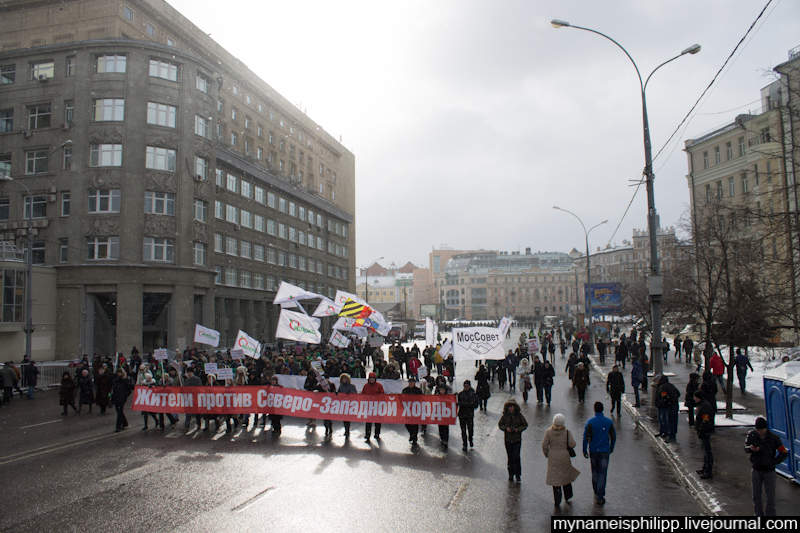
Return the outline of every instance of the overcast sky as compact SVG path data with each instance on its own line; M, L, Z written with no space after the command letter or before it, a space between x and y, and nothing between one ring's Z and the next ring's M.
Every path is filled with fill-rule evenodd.
M700 54L685 56L658 71L648 87L647 97L654 152L660 148L758 14L767 0L652 1L414 0L397 1L301 0L168 0L171 4L333 135L356 155L357 266L384 255L383 263L412 261L427 266L429 250L444 244L456 249L547 250L567 251L583 247L583 232L573 217L551 209L554 204L579 212L588 226L607 218L610 222L592 233L591 247L606 245L634 191L628 181L642 175L643 155L639 86L632 66L613 44L586 31L553 28L548 22L555 17L607 33L628 49L645 76L652 68L695 42L703 45ZM683 142L732 121L736 114L760 110L759 89L772 81L771 68L787 59L788 50L800 44L800 1L774 0L688 125L656 161L656 204L663 226L674 225L688 208L687 165ZM646 194L643 186L613 242L630 239L632 228L646 228Z

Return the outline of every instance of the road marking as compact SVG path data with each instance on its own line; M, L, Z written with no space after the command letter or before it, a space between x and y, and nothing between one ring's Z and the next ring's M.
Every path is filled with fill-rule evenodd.
M20 427L20 429L25 429L46 425L61 422L64 420L62 419L56 419L54 420L48 421L40 423L28 425Z
M146 464L139 467L134 468L130 470L124 471L114 475L108 477L101 480L101 482L109 482L117 480L126 477L134 476L138 473L147 469L151 464Z
M231 509L234 512L242 512L251 506L267 494L266 493L276 488L273 486L267 488L236 506Z
M84 438L58 445L45 446L37 449L7 456L0 458L0 466L46 454L97 441L117 437L124 433L109 433L92 437Z
M453 496L449 502L444 509L450 510L454 509L460 502L470 482L464 481L458 488Z

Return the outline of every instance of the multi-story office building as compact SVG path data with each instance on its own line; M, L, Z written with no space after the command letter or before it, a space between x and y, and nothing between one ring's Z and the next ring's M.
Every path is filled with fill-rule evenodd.
M50 295L58 316L56 331L35 329L33 357L46 358L159 347L182 348L190 343L195 322L221 330L223 345L229 345L239 329L264 339L272 339L278 310L271 304L277 284L283 279L331 297L336 289L355 290L354 157L346 148L163 0L13 0L0 4L0 175L0 241L25 249L27 216L34 227L32 258L36 264L55 267L56 291ZM14 353L24 353L23 322L15 316L0 327L0 341Z

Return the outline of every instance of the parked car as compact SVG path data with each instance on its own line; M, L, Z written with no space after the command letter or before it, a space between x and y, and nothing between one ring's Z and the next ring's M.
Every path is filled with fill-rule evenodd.
M420 323L422 324L416 324L414 331L414 339L425 339L426 333L426 328L425 323Z

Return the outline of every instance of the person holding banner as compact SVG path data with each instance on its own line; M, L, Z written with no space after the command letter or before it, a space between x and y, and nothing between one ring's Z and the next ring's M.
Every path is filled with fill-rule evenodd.
M479 403L477 395L471 387L471 382L468 380L464 380L463 389L457 396L457 413L461 429L463 446L462 447L463 451L467 452L467 442L470 447L474 447L473 437L474 431L474 411L478 406Z
M281 434L282 428L281 422L283 417L282 415L274 414L270 413L268 416L271 424L271 428L273 435L278 436ZM273 375L270 379L270 383L269 384L273 387L281 387L278 380L277 376Z
M202 379L196 375L192 366L190 366L186 369L185 378L183 381L183 386L190 387L195 387L202 386ZM194 416L198 430L199 431L202 425L200 415L195 415L185 414L185 423L184 428L188 430L189 429L191 417Z
M339 378L340 380L338 393L343 394L357 394L357 390L355 386L351 383L351 379L350 375L346 373L342 373ZM350 436L350 421L343 421L344 429L344 434L346 441Z
M117 415L115 432L119 432L128 427L128 422L124 412L124 408L131 390L125 371L120 366L116 372L111 385L111 402L114 406Z
M160 428L159 427L159 420L155 413L143 411L142 413L143 417L144 425L142 431L148 430L148 417L152 417L156 425L156 429ZM144 373L142 385L151 388L153 388L156 384L152 374L149 371ZM162 421L163 424L163 418Z
M409 441L414 449L418 446L418 439L419 425L415 424L406 424L405 426L409 434ZM402 390L402 394L407 395L423 395L422 390L416 386L416 379L413 377L408 377L408 386Z
M453 393L447 382L448 381L441 376L437 376L435 384L435 388L434 395L448 395ZM449 438L449 425L438 425L438 429L442 448L446 450L448 448Z
M370 372L368 376L368 381L362 388L361 395L371 395L384 394L384 390L381 383L377 382L377 378L375 372ZM365 425L365 440L369 441L371 437L371 432L373 424L368 421ZM380 441L381 423L375 423L375 439Z
M490 386L490 376L489 372L485 366L481 364L478 371L475 376L476 384L476 391L479 401L479 409L485 412L487 412L488 400L491 395Z

